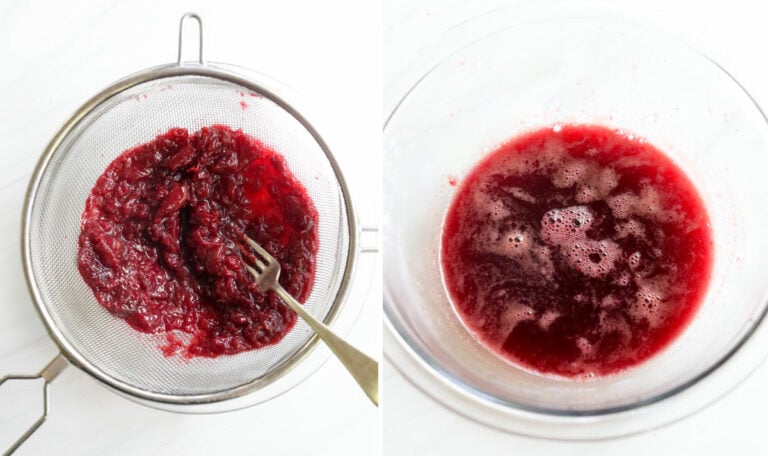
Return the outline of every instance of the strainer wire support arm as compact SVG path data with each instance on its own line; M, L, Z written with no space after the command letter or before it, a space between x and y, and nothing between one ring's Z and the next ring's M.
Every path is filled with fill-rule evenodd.
M43 413L3 454L3 456L9 456L15 452L47 419L49 411L49 400L48 389L49 385L70 363L59 353L53 360L36 375L6 375L0 379L0 387L7 381L12 380L35 380L44 379L43 394Z

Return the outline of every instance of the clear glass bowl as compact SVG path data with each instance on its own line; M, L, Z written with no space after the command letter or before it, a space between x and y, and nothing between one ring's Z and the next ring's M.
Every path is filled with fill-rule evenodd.
M452 50L416 82L395 107L385 126L384 279L385 315L392 333L386 346L388 357L423 389L457 411L502 429L553 438L607 438L663 424L706 404L733 385L743 374L684 405L659 404L717 373L754 332L766 313L768 285L768 194L764 187L768 132L766 118L749 94L721 67L698 51L657 31L574 7L553 15L510 26L495 18L497 29L481 28L475 39ZM709 210L715 239L715 259L711 287L696 317L682 335L663 352L642 365L619 374L590 381L570 381L537 375L505 362L478 343L456 315L442 285L438 255L442 219L455 190L449 180L462 177L485 153L524 130L559 123L593 123L634 132L664 151L685 170L699 190ZM765 354L761 351L739 370L750 371Z

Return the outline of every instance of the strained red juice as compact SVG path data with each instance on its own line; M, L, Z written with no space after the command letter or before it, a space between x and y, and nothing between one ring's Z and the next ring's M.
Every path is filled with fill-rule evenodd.
M566 125L536 130L508 141L479 162L461 182L446 215L442 234L441 259L444 282L456 311L473 334L486 346L507 360L539 373L575 378L612 374L642 363L668 346L694 317L708 288L713 259L713 240L706 208L693 183L672 160L652 145L629 134L594 125Z

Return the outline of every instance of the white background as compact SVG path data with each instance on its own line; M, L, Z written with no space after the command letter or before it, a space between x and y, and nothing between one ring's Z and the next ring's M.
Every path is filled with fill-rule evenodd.
M205 23L205 53L208 60L235 64L261 71L288 85L312 103L314 111L324 114L323 125L359 201L362 222L377 224L380 204L381 4L338 0L244 1L46 1L0 0L0 374L37 372L57 351L40 323L26 289L21 267L19 237L20 216L26 185L40 153L67 116L101 88L131 72L176 60L178 20L188 10L200 12ZM79 370L69 367L51 386L51 417L17 455L106 455L164 454L211 455L377 454L380 444L380 416L336 360L330 360L313 377L279 398L248 410L208 416L178 415L146 408L115 395ZM31 422L40 406L40 384L26 385L15 382L0 388L0 452ZM380 280L376 280L363 311L349 338L363 350L380 358ZM185 55L196 57L194 48Z
M494 455L498 454L533 455L700 455L766 455L765 428L768 419L768 364L764 366L727 397L697 414L676 424L629 438L603 442L575 443L546 441L503 433L468 420L445 408L418 390L389 363L385 361L384 384L386 403L384 418L384 446L386 455ZM652 22L664 26L697 42L741 81L763 107L768 106L768 30L765 26L767 7L759 1L733 0L724 2L685 0L623 0L615 2L640 12ZM420 64L428 59L430 45L465 20L503 5L518 3L513 0L384 0L384 116L388 114L403 94L426 69Z
M131 72L175 59L177 20L185 10L200 11L206 23L206 54L209 59L242 65L271 74L333 114L328 118L337 125L334 136L353 184L363 188L363 221L377 221L380 115L388 110L406 78L402 73L426 45L463 20L505 2L490 0L384 0L384 79L385 107L381 106L381 32L379 3L353 0L216 2L144 1L33 2L0 0L0 290L0 373L38 371L56 351L37 318L23 282L18 241L20 212L27 180L46 142L70 113L103 86ZM141 407L110 392L76 369L69 369L52 385L52 417L17 454L23 455L158 454L328 454L376 454L379 443L377 412L352 391L354 384L334 361L329 362L314 376L283 397L249 410L214 416L174 415ZM762 454L768 407L768 366L764 367L723 400L679 424L628 439L584 444L546 442L503 434L471 422L443 408L418 391L391 367L385 370L385 447L387 454L552 454L556 455L651 454ZM756 1L715 2L644 0L625 2L698 34L763 106L768 106L768 30L765 26L766 7ZM0 388L0 448L5 448L13 433L34 418L25 405L39 406L34 388ZM379 286L374 287L350 339L371 354L379 351Z

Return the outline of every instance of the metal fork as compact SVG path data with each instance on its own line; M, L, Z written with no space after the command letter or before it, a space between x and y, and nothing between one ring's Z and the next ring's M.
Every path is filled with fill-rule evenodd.
M244 263L246 268L254 278L258 287L261 292L272 290L295 312L305 321L326 344L347 369L374 404L378 406L378 362L361 352L334 333L331 329L308 313L278 282L281 269L279 262L257 243L246 236L242 236L257 255L254 256L254 265Z

